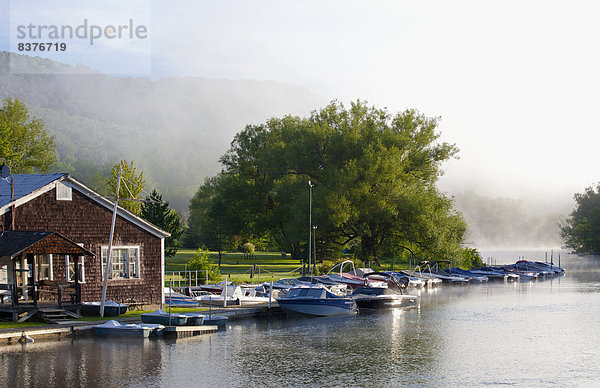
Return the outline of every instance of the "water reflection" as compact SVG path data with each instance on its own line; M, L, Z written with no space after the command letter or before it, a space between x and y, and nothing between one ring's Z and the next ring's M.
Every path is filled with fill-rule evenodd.
M1 376L8 386L14 387L27 386L89 386L99 384L110 386L115 386L117 381L134 383L137 376L146 376L151 377L159 372L162 361L161 344L156 341L132 339L126 339L115 341L103 339L88 338L84 339L65 339L58 341L39 341L27 344L4 345L0 347L0 362L2 366Z
M415 308L337 318L258 319L231 324L227 331L179 341L83 339L72 341L67 340L0 347L0 377L9 386L226 386L230 387L269 386L401 386L409 385L450 386L501 384L525 386L568 385L591 385L600 379L600 348L594 344L600 333L597 318L600 314L600 264L592 259L564 258L563 263L568 272L564 277L528 283L496 283L418 291L419 300Z

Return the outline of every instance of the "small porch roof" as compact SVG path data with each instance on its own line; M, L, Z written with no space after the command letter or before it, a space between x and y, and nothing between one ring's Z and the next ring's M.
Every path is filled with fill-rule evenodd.
M7 256L13 258L23 253L40 254L58 254L84 256L90 256L94 257L95 255L74 242L56 232L17 231L4 231L0 236L0 257Z

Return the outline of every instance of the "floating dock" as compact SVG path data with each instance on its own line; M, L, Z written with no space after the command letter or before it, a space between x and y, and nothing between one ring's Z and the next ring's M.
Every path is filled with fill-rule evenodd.
M18 342L20 338L24 335L31 337L37 338L39 337L46 338L80 335L91 333L93 329L93 325L83 324L81 325L54 325L51 327L46 326L40 327L24 327L20 329L5 330L0 333L0 340L5 341L9 344Z
M92 335L93 331L93 326L104 322L103 321L93 322L89 322L70 321L58 324L16 328L0 329L0 344L5 344L18 343L19 339L24 335L37 339L52 339L66 337L75 337L88 335ZM229 322L244 319L255 317L260 317L283 314L281 308L276 304L269 309L267 306L230 306L226 308L212 308L211 315L223 315L229 317ZM187 338L203 334L215 332L218 330L218 326L206 325L201 326L185 326L165 328L164 335L167 338ZM117 320L126 323L134 323L139 322L139 318L126 318ZM205 310L204 314L208 316L209 312Z
M164 338L173 339L187 338L204 334L218 332L218 327L214 325L203 325L201 326L168 326L164 328L163 335Z

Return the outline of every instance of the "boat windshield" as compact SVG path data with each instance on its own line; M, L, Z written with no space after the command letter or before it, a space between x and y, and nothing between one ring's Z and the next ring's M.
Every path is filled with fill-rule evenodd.
M325 290L318 288L293 288L288 291L286 297L291 298L322 298L323 294L324 294Z

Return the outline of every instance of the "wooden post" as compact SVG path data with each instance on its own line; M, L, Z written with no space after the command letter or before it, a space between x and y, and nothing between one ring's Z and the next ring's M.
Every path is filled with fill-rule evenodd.
M74 272L75 280L74 278L75 286L75 303L80 305L81 301L81 296L79 278L79 255L75 255L74 258L75 258L74 267Z
M35 255L31 254L27 254L27 259L31 259L32 265L32 273L31 271L32 279L32 294L33 306L37 308L37 283L36 279L37 275L36 266L36 260Z

